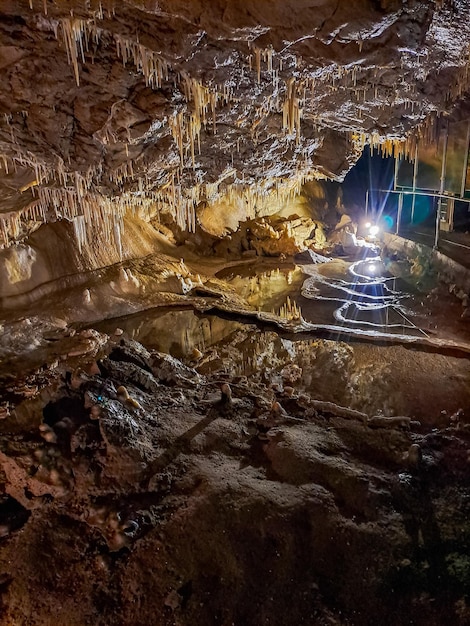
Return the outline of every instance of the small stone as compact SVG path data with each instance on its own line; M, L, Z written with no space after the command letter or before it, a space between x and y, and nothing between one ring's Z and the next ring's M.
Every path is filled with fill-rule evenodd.
M191 352L191 359L197 361L201 359L203 355L203 354L199 349L195 347Z
M290 385L294 384L300 380L302 376L302 369L296 364L290 364L286 366L281 370L281 375L284 382Z
M10 529L8 525L4 524L2 525L0 525L0 538L2 538L8 536L10 533Z
M277 415L282 416L287 416L287 413L280 403L276 401L274 401L271 408L272 412Z
M71 388L76 390L80 388L80 387L87 379L87 377L85 373L81 368L77 368L72 374L71 381L70 386L71 384Z
M86 392L84 395L84 408L87 409L91 408L96 402L95 398L89 393L91 392Z
M222 404L227 405L231 405L233 404L232 393L230 386L228 383L223 383L221 386L221 400Z
M45 424L40 424L39 429L41 437L47 442L50 443L57 443L57 437L55 433L51 427L49 425Z
M57 486L61 485L61 482L59 473L56 469L52 469L50 472L49 477L49 481L51 485Z
M164 605L169 608L173 610L177 609L180 605L181 599L176 590L174 590L169 593L164 602Z
M10 412L8 408L8 406L4 406L0 407L0 420L8 418L10 416Z
M411 467L418 467L422 461L422 454L421 447L417 444L412 444L409 448L407 456L408 464Z
M33 451L33 456L37 461L41 462L43 460L46 453L45 452L43 449L37 449Z
M92 406L90 410L90 418L93 420L98 420L101 415L101 407L97 404L96 404Z
M124 534L120 532L116 532L107 540L109 550L113 552L119 551L122 548L128 545L127 539Z

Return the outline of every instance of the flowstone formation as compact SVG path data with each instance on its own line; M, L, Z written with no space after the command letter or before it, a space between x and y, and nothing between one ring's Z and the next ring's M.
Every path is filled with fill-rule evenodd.
M415 142L433 135L436 120L463 97L467 87L470 4L463 0L432 2L385 0L378 2L313 2L307 3L218 1L208 3L143 0L68 2L57 0L5 0L0 10L0 71L2 90L0 97L0 153L2 196L0 211L0 243L4 247L23 239L43 224L66 220L73 224L73 246L80 251L93 246L98 233L116 259L139 253L125 248L126 217L158 225L165 222L186 232L197 229L200 212L216 202L228 203L242 220L273 212L299 191L304 180L327 178L341 180L359 156L365 143L378 146L386 153L412 155Z

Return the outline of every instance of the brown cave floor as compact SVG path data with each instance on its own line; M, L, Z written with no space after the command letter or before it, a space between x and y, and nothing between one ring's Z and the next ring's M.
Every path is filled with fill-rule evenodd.
M230 289L214 279L204 279L204 294L159 296L159 303L114 290L107 303L111 319L96 320L101 311L76 306L74 324L54 315L54 299L41 319L33 316L4 324L4 347L16 345L16 353L2 359L1 401L0 590L2 623L20 625L200 625L409 625L467 624L470 619L469 590L470 364L465 349L455 350L453 341L465 347L469 331L458 300L446 289L412 292L417 319L431 320L441 344L417 345L375 342L369 338L325 339L307 331L298 334L287 319L271 314L254 323L258 294L276 313L288 294L299 302L304 276L290 261L278 269L271 261L254 272L246 269ZM110 291L97 283L89 288L96 303L103 303ZM63 304L80 303L78 288L65 294ZM144 282L144 263L133 263L133 274ZM104 276L116 283L116 270L108 269Z
M86 331L71 338L78 350L85 339L94 346L86 357L67 358L47 382L36 377L41 393L17 405L16 415L2 421L1 459L4 489L1 505L0 571L3 623L84 625L265 624L416 624L467 623L470 466L468 460L470 436L465 416L459 424L443 417L439 428L424 419L422 425L400 418L399 424L382 425L340 405L322 401L322 380L329 380L329 400L335 400L333 385L352 377L351 368L365 368L363 386L385 394L401 383L390 378L384 390L375 375L366 375L387 351L414 373L411 384L425 384L443 402L450 390L435 385L445 364L463 375L467 361L430 357L427 369L423 355L410 349L346 344L322 341L294 342L238 324L206 350L195 369L156 350L148 351L129 337L131 327L144 329L135 317L124 333L110 338ZM220 320L196 319L215 335L223 335ZM133 402L120 398L116 391L124 383ZM229 381L233 397L231 402L220 395ZM423 460L413 461L411 444L418 446ZM156 324L151 331L155 343L164 332ZM422 404L425 395L405 398ZM247 352L257 361L247 363ZM359 381L353 393L361 394Z

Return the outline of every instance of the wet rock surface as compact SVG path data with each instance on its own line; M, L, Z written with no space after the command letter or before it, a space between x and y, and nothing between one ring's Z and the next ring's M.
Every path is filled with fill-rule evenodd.
M287 343L282 350L271 336L260 350L266 357L247 376L234 374L225 363L244 340L239 330L215 359L209 348L195 366L141 345L124 332L111 337L89 330L73 338L78 346L86 338L94 340L94 352L62 359L59 367L30 373L26 384L37 389L31 397L3 389L10 399L10 413L0 422L2 478L0 564L3 619L21 624L47 624L52 618L64 624L260 624L441 624L445 618L459 625L467 622L470 449L470 432L465 410L443 419L439 429L429 421L373 414L364 406L353 411L303 388L306 362L300 363Z

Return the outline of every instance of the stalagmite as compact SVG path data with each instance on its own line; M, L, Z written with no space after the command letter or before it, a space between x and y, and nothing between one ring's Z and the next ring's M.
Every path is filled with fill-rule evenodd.
M279 317L289 320L302 320L302 315L300 307L298 306L296 302L291 300L289 296L287 296L286 302L281 308L279 312Z

